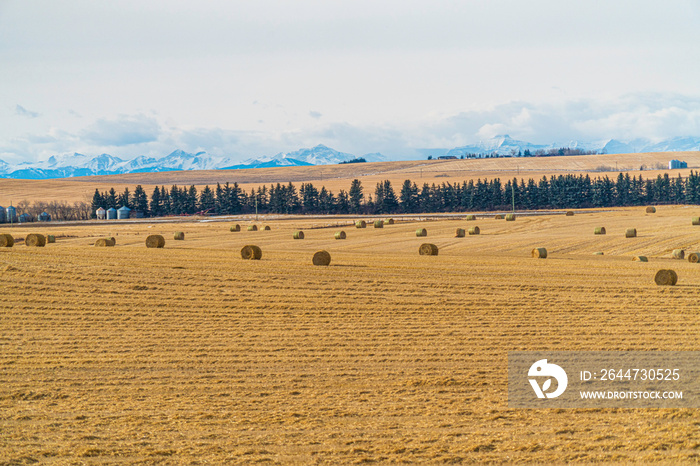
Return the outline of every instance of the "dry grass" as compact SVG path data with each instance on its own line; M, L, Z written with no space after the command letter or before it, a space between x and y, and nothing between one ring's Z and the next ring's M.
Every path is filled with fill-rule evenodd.
M0 457L8 464L37 461L59 464L102 463L255 463L466 462L470 463L537 462L691 463L698 460L700 411L688 409L620 409L542 410L509 409L507 403L507 351L517 350L700 350L697 298L700 287L699 265L670 259L672 249L700 250L697 228L690 225L691 208L669 206L648 217L642 208L576 215L519 216L517 222L493 222L485 233L465 240L453 238L459 220L430 222L430 238L441 249L438 257L425 258L415 253L423 239L414 237L419 223L406 221L382 230L355 230L346 241L335 241L331 230L311 228L327 219L267 220L275 228L267 234L229 233L228 223L188 223L186 242L171 242L165 250L144 249L145 236L172 233L172 225L128 223L120 224L117 248L87 248L99 237L111 236L115 225L53 226L59 242L46 248L2 248L0 266L3 273L3 300L0 315ZM253 238L266 252L261 261L242 261L238 251ZM678 286L654 286L655 272L673 267L679 278ZM320 249L333 254L330 267L313 267L309 257ZM551 257L540 262L529 258L534 246L546 247ZM623 238L629 224L639 226L640 234L634 242ZM307 233L306 241L292 241L292 232L303 227ZM647 255L655 266L631 262L635 255ZM33 230L17 226L10 231L19 239ZM605 224L611 235L590 235L599 224Z

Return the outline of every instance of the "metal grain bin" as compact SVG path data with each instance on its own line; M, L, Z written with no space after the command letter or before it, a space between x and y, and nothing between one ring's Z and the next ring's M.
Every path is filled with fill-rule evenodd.
M0 207L0 223L4 223L6 221L6 217L5 208L1 206Z
M51 216L47 212L43 212L38 215L37 220L40 222L47 222L51 221Z
M111 219L117 219L117 211L115 208L111 208L107 210L107 219L113 220Z
M17 223L18 220L16 210L13 206L10 206L5 209L6 214L6 222L11 223Z
M102 220L106 219L107 217L107 211L103 208L101 207L96 210L96 218Z
M120 219L127 219L130 217L131 209L125 206L123 206L117 210L117 218Z

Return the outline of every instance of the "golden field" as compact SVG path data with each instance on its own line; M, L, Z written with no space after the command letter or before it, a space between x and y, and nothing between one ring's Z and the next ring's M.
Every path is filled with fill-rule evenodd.
M133 188L140 183L150 197L155 186L196 186L200 189L207 185L213 188L218 183L237 183L247 192L262 185L292 182L298 186L303 182L310 182L319 188L324 185L336 195L342 189L348 192L352 180L356 178L361 181L367 193L373 193L376 183L389 179L397 192L404 180L409 179L420 185L424 184L459 183L470 180L499 178L504 181L511 178L540 180L543 176L574 174L616 178L620 172L651 179L666 173L673 177L687 176L690 170L700 170L700 152L694 152L648 153L555 157L529 157L456 160L429 160L272 168L233 170L180 171L154 173L144 173L45 180L22 180L0 179L0 205L6 206L23 201L41 201L90 202L95 190L106 191L113 187L119 194L127 187L133 192ZM655 168L663 166L667 167L670 159L679 159L688 162L688 169L670 170ZM596 171L600 167L605 167L607 171ZM638 170L643 166L647 168L642 171Z
M513 350L698 350L700 265L671 259L671 249L700 250L700 227L690 226L700 207L660 207L655 215L640 208L520 217L513 223L480 216L477 221L407 219L380 229L355 229L347 218L263 218L257 225L271 225L272 231L246 232L250 218L239 220L243 231L229 233L230 222L163 223L144 221L0 228L18 238L37 232L57 235L57 243L33 249L21 244L0 250L3 291L0 319L0 464L192 463L542 462L697 462L700 457L700 413L689 409L509 409L507 403L507 352ZM673 267L680 279L677 287L659 287L652 283L655 271ZM238 251L246 244L258 244L264 252L261 261L243 261ZM333 255L330 267L312 267L311 254L324 248ZM155 232L166 236L165 249L145 249L144 239ZM427 241L440 247L439 256L418 256L418 246ZM96 248L91 245L102 236L116 236L116 248ZM454 238L455 228L481 227L481 235ZM545 261L529 257L533 247L546 247L550 255ZM624 238L625 228L637 227L638 238ZM348 240L332 239L343 223ZM307 238L293 241L292 232L302 227ZM414 236L417 227L428 228L427 239ZM596 226L606 226L607 236L593 236ZM632 262L634 255L648 255L649 263ZM172 241L174 231L184 231L185 241Z

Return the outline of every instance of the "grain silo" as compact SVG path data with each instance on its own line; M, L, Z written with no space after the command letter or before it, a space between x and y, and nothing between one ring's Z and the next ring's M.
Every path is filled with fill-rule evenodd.
M17 223L17 216L16 209L12 206L10 206L5 209L6 215L6 222L11 223Z
M127 219L130 217L131 209L125 206L123 206L117 210L117 218L120 219Z
M4 223L6 219L5 208L1 206L0 207L0 223Z
M37 220L40 222L47 222L51 221L51 215L44 211L38 215Z
M107 218L107 211L103 208L101 207L96 210L96 218L100 220L103 220Z
M18 217L19 223L27 223L32 221L32 217L31 214L27 213L23 213Z
M106 218L110 220L117 219L117 211L115 208L111 208L106 211L107 216Z

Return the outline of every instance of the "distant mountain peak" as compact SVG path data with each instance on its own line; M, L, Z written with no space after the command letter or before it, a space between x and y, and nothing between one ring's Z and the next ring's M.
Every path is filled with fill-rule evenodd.
M162 158L140 156L126 161L106 153L92 157L78 153L56 154L43 161L9 164L0 160L0 176L23 179L39 179L131 173L172 171L179 170L232 169L267 167L302 166L335 164L356 159L356 155L338 151L323 144L318 144L310 148L303 148L290 152L281 152L274 155L250 159L235 165L228 158L209 155L204 150L192 154L178 148ZM603 150L609 154L636 152L657 152L700 151L700 137L676 137L657 142L641 139L626 141L611 139L605 143L591 143L572 141L565 143L537 144L513 139L508 133L473 144L449 149L415 149L422 159L428 156L451 155L458 157L471 153L483 155L495 153L501 155L506 155L565 147L599 151ZM368 153L362 156L368 162L386 161L381 153Z

